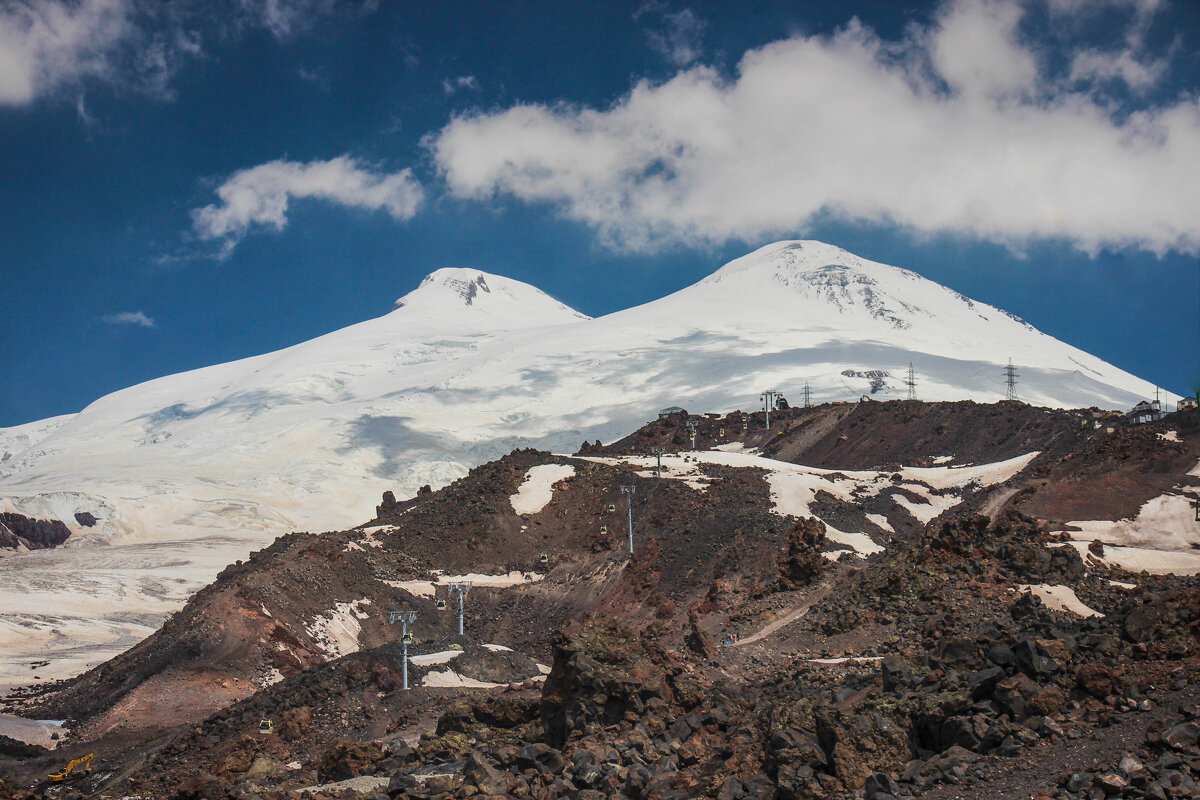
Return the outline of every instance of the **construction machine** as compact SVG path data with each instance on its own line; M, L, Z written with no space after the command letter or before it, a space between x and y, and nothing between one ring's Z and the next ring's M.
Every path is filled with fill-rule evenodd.
M48 776L50 781L57 783L84 777L90 774L92 761L95 754L90 753L84 756L71 760L65 769L57 773L52 773ZM75 772L76 768L82 766L82 771Z

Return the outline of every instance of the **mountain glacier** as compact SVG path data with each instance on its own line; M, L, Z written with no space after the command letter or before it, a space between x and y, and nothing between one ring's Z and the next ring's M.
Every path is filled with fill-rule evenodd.
M920 399L993 401L1004 398L1003 366L1011 359L1020 369L1019 399L1045 406L1125 408L1154 393L1154 386L1035 329L1009 313L970 299L906 270L867 261L826 243L795 241L774 243L729 263L699 283L654 302L593 319L518 281L467 269L440 269L399 300L391 313L273 353L157 379L102 397L79 413L0 430L0 510L65 521L75 533L65 549L0 558L0 638L13 663L52 647L63 664L96 660L140 637L225 565L288 530L337 530L370 518L382 490L411 493L423 484L444 485L477 464L521 446L573 452L584 439L610 440L633 430L668 405L700 412L753 408L762 389L778 389L795 403L807 382L815 402L906 397L903 377L912 363ZM87 511L100 520L93 528L77 525L73 514ZM16 680L12 665L0 665L0 684Z

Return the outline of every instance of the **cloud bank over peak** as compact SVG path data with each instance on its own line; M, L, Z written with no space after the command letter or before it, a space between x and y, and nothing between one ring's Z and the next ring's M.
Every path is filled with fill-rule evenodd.
M1157 2L1110 2L1129 11L1125 48L1117 50L1078 46L1067 69L1053 73L1021 31L1030 4L1009 0L954 0L943 5L929 26L910 26L902 41L885 41L855 19L831 36L795 36L745 53L732 77L703 64L683 71L664 83L641 82L611 107L528 104L458 116L427 142L452 195L482 200L503 196L550 205L566 217L590 225L612 247L647 251L683 242L695 245L800 233L818 218L831 217L902 226L918 234L957 234L1018 246L1030 239L1061 239L1087 251L1131 246L1154 252L1200 252L1200 100L1193 96L1172 98L1131 112L1121 110L1106 92L1117 82L1131 93L1148 92L1162 79L1167 64L1144 59L1140 40ZM1088 14L1096 8L1052 0L1051 15Z
M192 210L193 230L200 239L220 241L223 256L228 255L253 226L263 226L279 231L286 227L289 204L292 199L316 199L351 208L387 211L393 218L403 221L414 216L424 197L424 190L408 168L390 174L347 155L343 155L332 159L303 163L281 160L272 161L234 173L215 190L220 202Z

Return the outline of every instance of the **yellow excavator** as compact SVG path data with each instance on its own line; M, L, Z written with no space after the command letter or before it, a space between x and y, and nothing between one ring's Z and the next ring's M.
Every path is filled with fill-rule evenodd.
M62 782L88 776L91 770L92 761L94 757L94 753L90 753L84 756L71 760L65 769L57 773L51 773L48 777L51 782ZM82 766L81 772L74 772L75 768Z

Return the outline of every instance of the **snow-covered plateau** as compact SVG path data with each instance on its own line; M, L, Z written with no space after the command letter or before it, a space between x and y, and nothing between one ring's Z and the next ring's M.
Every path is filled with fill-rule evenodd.
M1008 313L975 301L903 269L867 261L829 244L801 241L772 244L731 262L697 284L651 303L592 319L517 281L468 269L438 269L389 313L283 350L154 380L101 398L80 412L0 430L0 510L65 521L74 534L63 549L0 557L0 685L73 674L143 637L224 566L289 530L336 530L370 519L381 492L412 493L423 484L444 485L478 464L521 446L571 453L585 439L607 441L629 433L670 405L707 413L753 408L762 389L775 388L795 400L807 381L814 401L904 398L904 375L912 363L923 400L1003 399L1003 366L1010 360L1020 368L1020 399L1045 406L1124 408L1155 394L1153 385L1036 330ZM99 521L93 528L76 523L75 512L91 512Z

